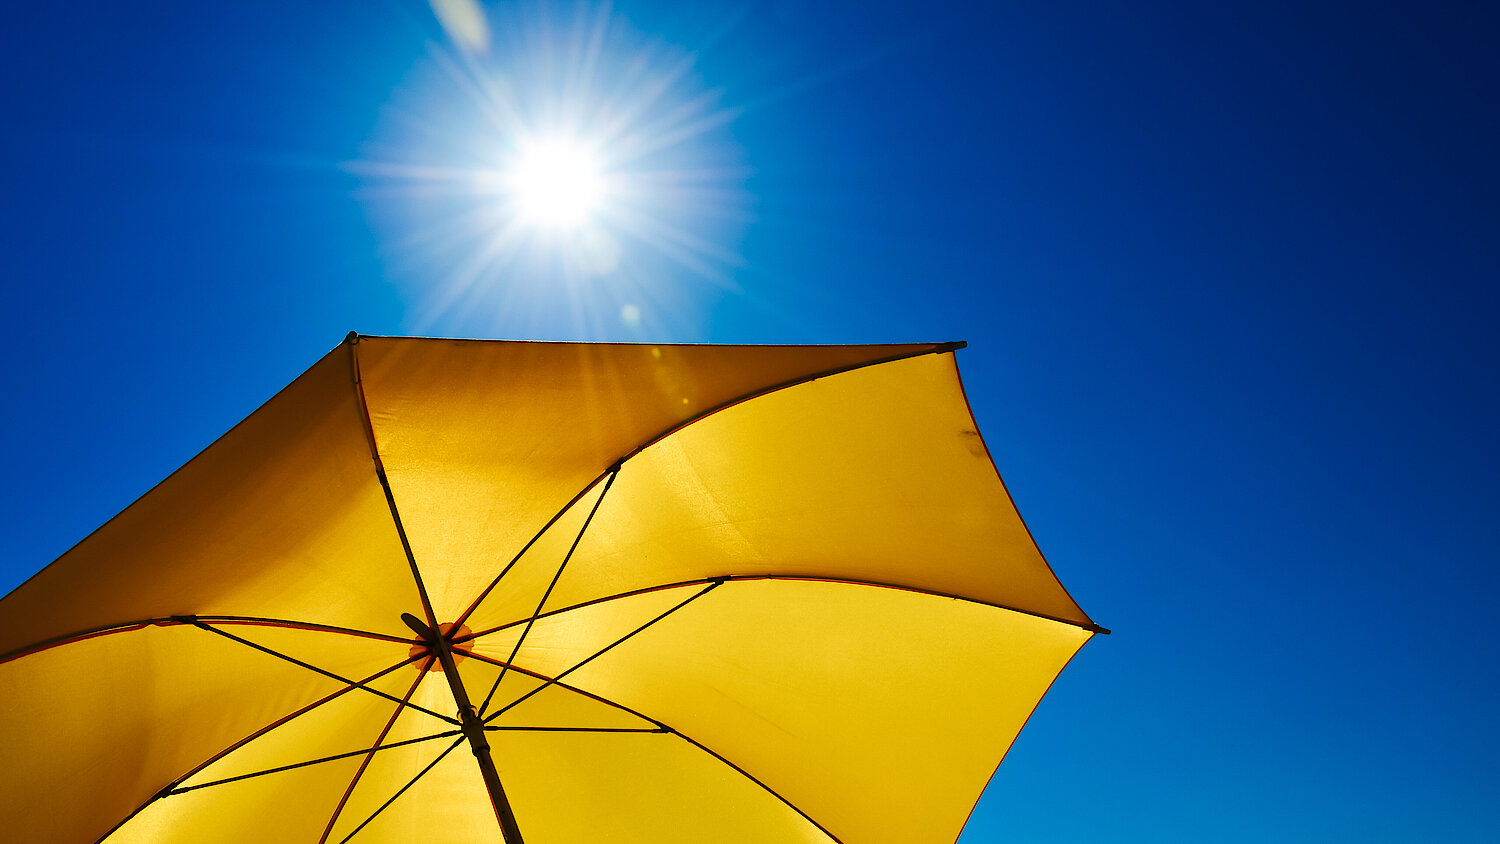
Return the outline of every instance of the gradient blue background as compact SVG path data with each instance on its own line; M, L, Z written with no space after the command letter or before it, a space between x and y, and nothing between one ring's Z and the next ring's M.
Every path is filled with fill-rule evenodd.
M464 104L424 69L448 41L424 2L25 4L0 27L0 259L7 318L0 340L0 437L6 445L0 592L15 586L182 463L355 329L363 333L573 339L795 343L968 339L959 359L987 443L1039 542L1073 595L1115 635L1094 640L1060 678L989 787L961 841L1475 841L1500 839L1495 613L1497 589L1496 286L1500 239L1497 19L1492 4L1266 2L945 4L619 2L610 13L631 44L693 59L683 88L709 92L723 121L687 143L727 174L730 199L696 231L723 250L698 268L642 248L630 283L561 290L540 273L496 274L458 307L436 307L442 260L401 246L402 226L441 209L384 195L353 163L401 150L391 104L453 112ZM642 308L639 326L616 318L623 303Z

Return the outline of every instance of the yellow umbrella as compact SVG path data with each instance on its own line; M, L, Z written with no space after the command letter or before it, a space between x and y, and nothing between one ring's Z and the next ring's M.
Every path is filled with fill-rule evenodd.
M1049 684L1097 628L1063 589L1024 528L975 428L949 344L798 347L573 344L352 336L218 441L0 602L0 825L9 840L32 842L302 842L457 841L564 842L952 842L989 777Z

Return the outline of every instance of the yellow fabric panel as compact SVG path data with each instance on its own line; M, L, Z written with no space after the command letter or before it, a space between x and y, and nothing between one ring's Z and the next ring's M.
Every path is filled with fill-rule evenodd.
M480 773L467 745L462 743L353 837L355 844L408 844L412 842L498 842L503 840ZM328 841L332 844L342 841L450 746L453 740L436 740L379 753L366 771Z
M1089 620L1060 585L1023 525L977 433L959 384L951 354L923 356L855 370L782 390L728 409L685 428L625 463L547 604L552 609L651 586L730 574L788 574L879 582L955 594L1087 624ZM528 616L562 558L555 554L513 571L467 623L477 631Z
M710 755L672 734L568 734L504 733L493 744L507 790L521 831L527 842L611 842L615 844L798 844L829 844L829 837L771 794Z
M188 787L215 782L371 746L397 708L396 702L354 689L303 713L246 743L186 779L182 784ZM417 678L413 669L404 666L372 682L369 686L398 698L402 698ZM225 786L211 786L188 794L233 794L234 790ZM165 807L179 802L186 794L173 796L158 802ZM282 782L281 773L259 778L267 782ZM434 721L434 731L458 728ZM332 802L323 809L331 812Z
M303 842L317 844L334 807L360 762L356 757L173 796L156 801L107 839L108 844L259 844L266 842Z
M213 445L0 602L0 654L91 628L177 614L264 616L407 634L398 614L415 605L415 587L374 471L353 384L347 347L335 350Z
M489 735L493 756L521 828L528 841L697 842L827 842L827 837L766 791L677 736L655 733L553 733L497 732ZM353 839L368 842L451 841L499 841L500 834L476 765L466 745L460 745ZM363 776L330 841L340 841L448 747L449 741L440 740L380 753Z
M601 480L592 487L528 548L479 606L475 614L465 625L478 633L489 620L499 618L508 621L532 617L572 545L579 537L589 514L605 488L605 481ZM495 637L490 637L484 652L503 661L509 654L509 648L502 649ZM559 606L554 598L549 598L547 608ZM508 644L513 644L517 630L512 634ZM497 575L503 565L496 568Z
M653 723L627 711L556 684L544 686L544 681L515 671L506 674L486 712L492 713L526 695L525 700L492 722L496 725L516 727L568 727L650 729L656 727ZM500 669L477 660L468 660L460 666L460 673L474 705L478 708L499 674Z
M467 743L462 743L356 836L355 842L468 841L499 841L500 833L481 775ZM339 842L355 830L455 741L455 736L378 752L359 780L333 828L329 842ZM420 712L404 710L385 739L389 744L445 731L452 728ZM449 713L455 710L452 694L442 673L427 673L411 700L438 712Z
M101 636L21 657L0 665L0 758L12 763L0 768L0 818L5 818L7 839L34 843L94 841L168 784L231 745L285 715L342 687L336 681L191 626L153 627ZM384 667L388 644L347 636L259 628L250 637L348 676L367 676Z
M402 338L360 338L357 347L360 371L378 445L400 512L440 621L455 617L554 514L614 461L671 426L723 403L782 382L841 367L927 349L930 345L789 347L635 345L443 341Z
M655 591L539 619L528 634L516 659L517 666L539 672L548 677L557 677L581 661L666 613L706 587L701 585ZM475 640L475 652L503 660L509 655L521 627L517 626ZM515 684L506 679L508 697L498 697L488 712L496 712L529 691L529 685ZM572 674L560 678L571 684ZM516 707L516 711L530 705L529 701Z
M754 581L726 583L571 675L568 682L636 710L692 737L756 776L848 844L914 844L953 841L990 774L1058 672L1092 634L1074 626L972 603L893 589L817 582ZM593 644L573 647L569 630L627 626L643 613L629 605L643 596L601 603L541 621L522 649L521 663L545 674L565 670L590 655ZM688 587L649 596L653 602L673 592L679 600L693 589Z

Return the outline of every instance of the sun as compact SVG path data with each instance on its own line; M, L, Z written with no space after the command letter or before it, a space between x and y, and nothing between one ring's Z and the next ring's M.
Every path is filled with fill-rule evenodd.
M359 158L343 165L361 178L360 194L383 241L382 255L413 301L412 325L434 331L437 324L473 323L468 332L555 334L564 321L573 334L643 338L645 329L708 307L721 290L738 290L735 276L746 263L735 249L753 219L748 168L731 127L744 108L727 104L725 91L707 86L697 49L641 33L609 2L490 4L475 0L433 0L432 6L451 43L436 43L395 91Z
M526 223L548 228L573 228L585 224L601 211L606 191L600 156L584 144L564 139L535 139L522 145L511 174L512 196L518 214Z

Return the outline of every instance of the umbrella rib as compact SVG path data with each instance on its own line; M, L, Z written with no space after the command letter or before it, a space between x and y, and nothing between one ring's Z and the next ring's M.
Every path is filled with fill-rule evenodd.
M787 581L792 582L821 582L889 589L967 602L1004 610L1073 626L1095 633L1107 635L1112 631L1096 624L1086 623L1012 606L977 599L961 595L898 584L833 576L756 574L752 575L718 575L640 588L593 599L542 613L538 616L538 620L574 611L595 605L656 592L717 582ZM461 644L514 627L524 622L517 620L504 624L455 638L454 645Z
M1057 585L1079 613L1088 618L1056 573L1051 564L1047 559L1025 519L1018 508L1014 508L1014 513L1045 567L1052 576ZM953 373L974 431L978 433L979 425L966 389L963 382L963 377L955 358ZM978 441L1006 497L1012 501L1015 501L983 436L979 436ZM1095 632L1109 633L1108 629L1098 628Z
M407 645L411 644L411 639L400 636L339 626L264 617L220 615L200 615L199 618L206 621L223 624L239 624L249 626L265 626L304 630L312 632L324 632L337 633Z
M794 803L761 780L715 751L696 740L669 726L668 731L717 760L756 785L786 805L835 842L842 844L840 839Z
M724 580L715 580L702 589L591 655L552 678L547 679L543 684L502 707L484 719L484 723L489 723L550 686L558 683L561 679L586 665L609 651L723 584Z
M454 630L466 622L469 617L488 596L503 578L538 541L593 487L608 476L618 471L619 467L617 463L593 479L550 518L512 558L482 591L472 603L454 622Z
M156 800L162 798L172 789L194 775L233 752L279 727L341 696L357 687L352 683L296 710L251 733L198 765L155 794L122 819L95 842L102 842ZM411 663L413 659L406 659L369 676L360 682L368 683Z
M965 341L929 344L925 349L890 356L835 368L795 378L749 392L721 403L668 427L653 437L649 438L621 457L617 463L622 463L678 431L721 411L756 398L809 382L865 368L928 355L954 352L967 346Z
M511 665L511 670L544 681L550 681L552 685L581 695L606 705L611 706L655 724L666 730L664 725L614 701L595 694L555 678L517 665ZM500 660L496 659L475 652L470 654L471 658L495 665L503 665ZM499 725L485 726L486 730L502 729Z
M359 766L334 809L317 844L325 844L348 801L369 765L374 753L373 748ZM427 657L403 698L403 704L395 709L375 740L377 747L386 738L405 706L420 685L426 674L425 668L430 662L431 657Z
M0 664L52 648L100 636L141 630L149 626L165 627L191 623L183 620L181 616L163 616L122 623L111 624L50 638L21 648L0 656ZM195 616L200 620L216 623L274 627L307 631L336 633L410 645L411 639L397 636L345 627L267 617L216 615Z
M452 743L440 754L409 781L344 838L341 840L340 844L345 844L373 821L387 808L439 763L444 758L466 740L462 735L458 740Z
M165 796L172 796L267 775L288 771L365 754L369 755L375 752L428 741L439 738L461 735L461 731L453 730L422 737L393 742L322 757L315 759L267 769L209 782L174 788L165 792Z
M183 618L193 619L187 622L201 629L224 637L324 676L355 687L375 695L455 725L460 724L457 719L443 715L369 686L361 681L350 680L330 671L316 666L270 648L211 626L197 619L190 617Z
M715 751L677 729L628 706L584 689L518 666L512 666L513 670L540 679L547 680L551 684L628 713L640 719L657 725L655 729L641 728L619 728L611 729L571 728L575 731L667 733L675 735L713 757L758 786L796 812L835 842L840 842L839 838L820 824L802 809L765 783ZM547 728L506 727L486 726L486 730L531 730ZM500 661L475 653L471 653L472 658L495 664Z
M573 555L606 496L618 475L619 469L617 465L611 472L604 486L585 519L575 539L560 563L555 574L538 603L536 608L517 639L499 674L478 709L478 714L482 716L489 705L529 633L558 582L567 564Z
M532 545L543 535L596 484L611 472L617 472L623 463L646 449L688 426L735 405L798 385L864 368L932 354L953 353L968 346L964 341L929 344L923 349L833 368L794 378L748 392L715 405L670 426L641 442L592 479L551 518L539 530L488 585L455 622L455 628L470 616ZM371 440L373 450L373 432L369 432Z
M436 631L439 625L402 521L399 512L383 461L380 455L359 366L357 333L351 332L348 339L350 367L359 406L360 414L372 461L400 542L409 565L429 628Z
M487 732L515 731L520 732L567 732L590 733L630 733L663 734L672 731L664 726L648 728L555 726L492 725L484 728Z
M393 523L410 568L426 620L425 626L413 616L404 613L401 617L421 635L425 629L431 636L423 635L429 648L440 660L462 720L446 719L463 727L464 739L469 742L495 809L504 837L516 844L521 844L522 838L500 781L482 729L482 722L469 700L451 655L451 643L445 636L439 624L407 534L380 453L360 372L357 349L359 336L352 331L348 338L350 366L372 462L385 497Z

